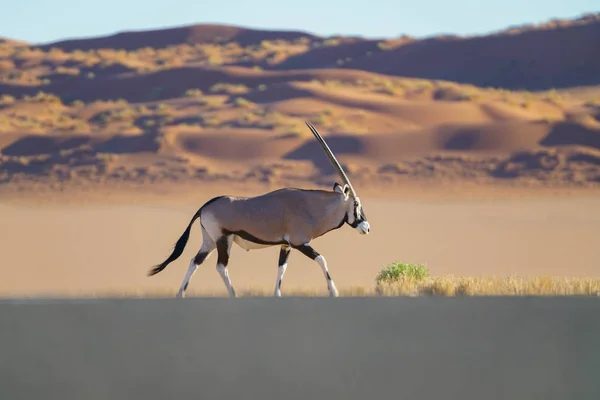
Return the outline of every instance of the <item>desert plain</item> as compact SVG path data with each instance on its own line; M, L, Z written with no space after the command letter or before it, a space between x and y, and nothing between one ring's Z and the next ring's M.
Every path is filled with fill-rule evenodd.
M424 264L434 276L450 275L476 277L515 275L600 278L600 54L598 50L600 15L594 14L571 20L561 20L474 37L392 38L321 37L302 32L261 31L222 25L197 25L35 45L6 38L0 44L0 295L6 297L140 295L174 296L201 241L200 227L196 225L183 255L160 274L148 278L147 270L167 257L192 215L204 202L217 195L255 195L286 186L329 190L339 179L303 122L307 119L317 127L340 160L361 198L373 232L362 237L347 226L314 240L314 248L327 258L331 275L342 294L370 292L383 265L395 262ZM238 292L272 294L277 274L278 248L247 252L234 245L229 266L232 281ZM292 253L282 287L283 295L295 293L326 294L326 284L319 266L296 251ZM198 269L187 295L226 295L213 255Z

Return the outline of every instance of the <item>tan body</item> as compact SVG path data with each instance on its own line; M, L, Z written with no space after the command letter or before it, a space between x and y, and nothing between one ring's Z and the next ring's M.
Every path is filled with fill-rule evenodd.
M200 217L201 223L215 241L223 232L213 231L219 229L235 234L233 241L247 250L275 245L287 244L293 247L308 243L312 240L334 229L341 227L345 220L347 209L343 193L321 190L309 190L290 188L285 188L254 197L239 197L225 196L218 198L203 208ZM218 228L214 226L218 220Z
M359 198L342 168L323 139L313 126L307 122L307 124L344 182L343 186L335 182L332 191L289 188L280 189L254 197L219 196L208 201L195 214L182 235L177 242L171 255L163 262L150 270L149 275L156 274L181 255L188 240L193 223L199 218L202 231L202 245L196 256L192 258L186 275L178 293L178 297L183 297L191 278L199 266L216 250L218 255L217 269L228 289L230 296L235 297L235 291L232 286L227 267L232 244L234 243L247 250L257 249L272 246L280 246L277 281L274 296L280 296L280 289L283 276L287 267L287 260L291 249L296 249L319 264L326 279L331 296L337 296L337 290L328 270L326 259L309 245L312 240L340 227L345 223L353 227L361 234L369 234L370 226L365 215Z

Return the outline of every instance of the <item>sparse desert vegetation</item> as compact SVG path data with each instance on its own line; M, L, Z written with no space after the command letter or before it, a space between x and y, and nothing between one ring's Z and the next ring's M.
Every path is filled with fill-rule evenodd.
M389 296L417 296L422 295L445 296L600 296L600 278L592 277L568 277L540 276L527 277L513 276L488 276L476 277L447 275L443 276L431 276L428 269L422 265L393 263L383 267L381 272L376 279L377 285L375 290L378 295Z
M596 277L540 276L524 277L515 275L505 276L482 276L478 277L446 275L440 276L421 275L421 266L416 266L414 270L405 275L401 274L396 278L378 279L375 286L354 286L339 290L339 297L400 297L433 296L449 297L460 296L575 296L600 297L600 278ZM101 291L70 291L66 297L93 298L173 298L175 290L162 289L160 290ZM299 288L292 286L281 294L286 297L329 297L327 290L321 287ZM238 297L273 297L273 292L263 287L240 287L236 289ZM185 297L228 297L227 293L222 290L209 291L190 288Z
M594 78L579 82L585 74L568 75L569 68L557 66L546 83L533 80L528 61L511 53L513 40L534 47L532 31L558 38L581 38L568 51L575 53L564 61L593 67L598 59L587 59L585 36L600 26L597 15L587 15L577 19L516 28L490 35L490 55L501 37L504 42L497 67L486 69L487 58L470 60L466 76L443 78L433 70L420 76L402 68L382 71L379 66L409 65L395 62L419 42L423 53L413 54L415 66L421 57L433 57L444 47L462 46L476 51L484 39L458 38L426 42L407 37L373 40L337 36L325 38L300 32L253 31L241 28L201 25L161 30L159 35L133 31L116 39L83 39L39 45L8 41L0 41L0 187L14 186L24 190L32 184L61 187L67 184L144 183L171 181L214 181L263 182L280 185L303 181L299 175L281 171L300 170L310 182L320 182L328 172L305 146L310 137L303 120L311 120L325 135L336 137L334 145L348 166L362 164L350 172L361 183L393 184L407 179L460 180L487 182L510 180L514 184L596 186L600 185L599 154L600 115ZM251 151L240 160L240 148L252 148L258 138L268 151ZM222 137L240 145L213 150ZM220 159L227 159L231 168L223 169ZM484 84L478 80L494 69ZM255 170L272 171L266 174L256 174Z

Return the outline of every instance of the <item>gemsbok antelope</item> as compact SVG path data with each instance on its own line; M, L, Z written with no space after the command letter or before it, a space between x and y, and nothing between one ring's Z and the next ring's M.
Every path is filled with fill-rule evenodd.
M149 276L155 275L180 256L185 248L194 221L199 218L203 241L200 250L191 260L186 274L176 297L183 297L193 275L201 264L216 250L218 259L216 267L231 297L236 297L236 293L229 276L228 265L232 243L235 243L246 251L273 246L280 246L277 278L275 287L274 296L281 297L281 286L291 249L296 249L319 264L326 279L330 296L336 297L338 292L328 270L326 259L309 245L312 240L341 227L345 223L356 229L361 234L368 234L371 230L359 198L348 177L327 144L312 124L306 123L339 174L344 184L334 183L333 190L314 190L294 188L283 188L253 197L237 197L226 195L216 197L206 202L193 216L186 229L175 245L172 253L166 260L149 271Z

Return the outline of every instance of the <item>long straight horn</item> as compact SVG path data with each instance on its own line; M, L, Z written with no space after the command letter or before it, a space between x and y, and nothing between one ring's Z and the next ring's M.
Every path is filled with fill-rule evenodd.
M351 192L354 197L356 196L356 192L350 182L348 177L339 163L331 150L317 130L309 121L305 121L306 125L307 125L322 147L332 164L338 172L341 178L348 186Z

